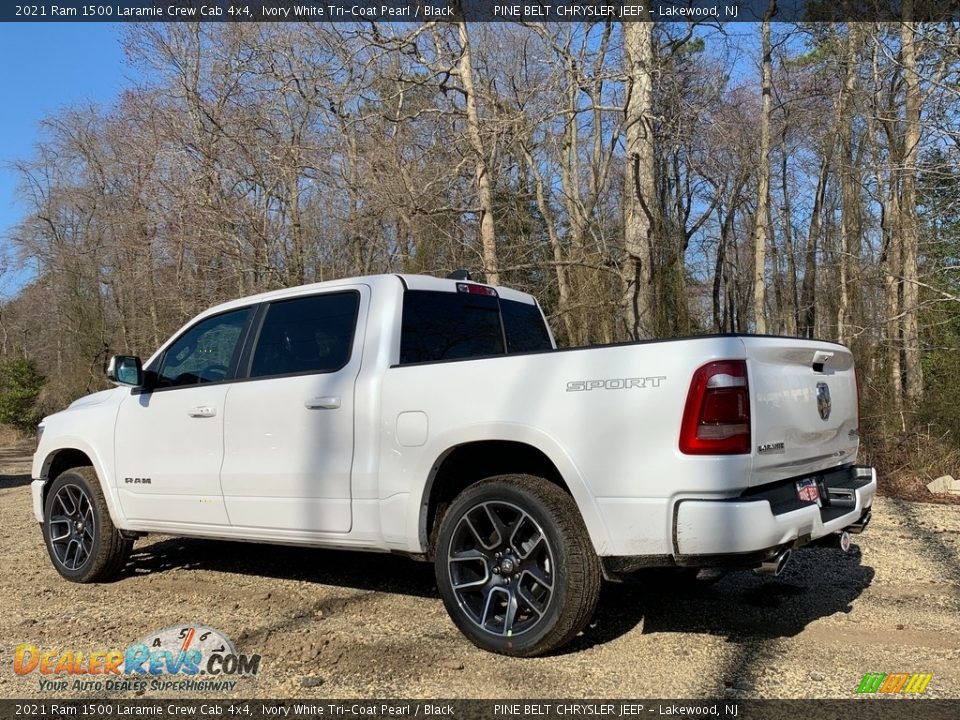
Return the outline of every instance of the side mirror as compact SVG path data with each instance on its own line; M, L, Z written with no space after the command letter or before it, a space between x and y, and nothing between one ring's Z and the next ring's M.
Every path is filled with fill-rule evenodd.
M106 373L107 379L115 384L136 387L141 387L144 383L144 375L141 361L139 357L118 355L111 358Z

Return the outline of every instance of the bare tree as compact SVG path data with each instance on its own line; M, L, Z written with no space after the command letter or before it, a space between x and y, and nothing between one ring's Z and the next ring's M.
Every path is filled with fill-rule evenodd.
M902 249L903 284L902 288L903 318L902 328L904 353L905 397L912 409L922 400L923 385L919 329L918 238L916 182L921 133L921 92L916 49L917 31L913 16L913 0L903 0L903 20L900 25L901 55L904 78L904 125L902 183L899 214Z
M772 95L772 55L770 35L770 22L777 9L776 0L770 0L761 25L761 51L762 95L760 121L760 145L757 172L757 202L753 230L754 260L753 291L753 309L756 331L762 334L767 333L766 314L766 283L765 279L767 235L770 219L769 215L770 185L770 126Z
M480 236L483 253L484 274L488 283L498 284L500 280L492 197L492 186L481 133L474 80L470 40L466 21L461 18L456 21L461 50L457 72L463 89L466 109L468 136L474 156L475 172L478 191L480 222Z
M654 301L653 250L661 224L661 215L657 190L655 125L653 111L653 76L655 69L653 23L649 8L645 5L643 21L624 23L624 62L628 84L624 123L626 164L623 204L625 257L621 266L623 316L628 336L634 339L650 337L654 330Z

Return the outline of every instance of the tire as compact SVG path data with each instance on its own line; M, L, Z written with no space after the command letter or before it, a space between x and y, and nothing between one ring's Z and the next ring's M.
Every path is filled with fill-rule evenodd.
M83 583L103 582L116 576L128 560L134 540L123 537L112 522L100 484L94 469L88 465L67 470L54 480L45 502L42 530L49 556L55 568L62 577L72 582Z
M524 475L504 475L489 478L469 487L454 499L441 521L435 548L435 567L438 589L448 612L455 624L478 647L496 653L519 657L530 657L548 653L566 644L585 627L594 613L601 585L601 567L574 500L559 487L541 478Z

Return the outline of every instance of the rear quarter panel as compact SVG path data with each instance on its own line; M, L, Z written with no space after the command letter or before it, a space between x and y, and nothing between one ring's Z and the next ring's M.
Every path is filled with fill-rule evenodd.
M465 442L493 439L525 442L543 451L561 471L580 509L595 547L600 555L665 554L670 553L670 505L679 496L729 497L748 485L751 456L699 457L681 455L678 448L680 422L693 370L710 360L744 358L744 343L736 337L714 337L394 367L385 372L382 389L380 496L386 507L406 508L403 519L385 519L386 543L414 551L424 550L417 542L421 500L438 461L449 448ZM409 413L417 414L420 431L410 434Z

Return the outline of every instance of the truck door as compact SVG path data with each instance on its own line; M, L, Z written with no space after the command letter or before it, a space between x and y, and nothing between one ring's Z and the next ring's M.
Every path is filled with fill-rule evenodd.
M220 485L220 471L223 455L224 407L252 309L242 308L199 320L170 344L152 370L156 378L151 389L135 389L122 402L118 411L115 433L115 476L124 513L130 519L160 523L214 525L228 525Z
M231 526L275 531L348 533L352 526L351 495L351 470L354 448L354 387L360 369L368 293L366 285L268 302L245 363L245 377L231 388L225 412L224 457L220 478L225 504Z

